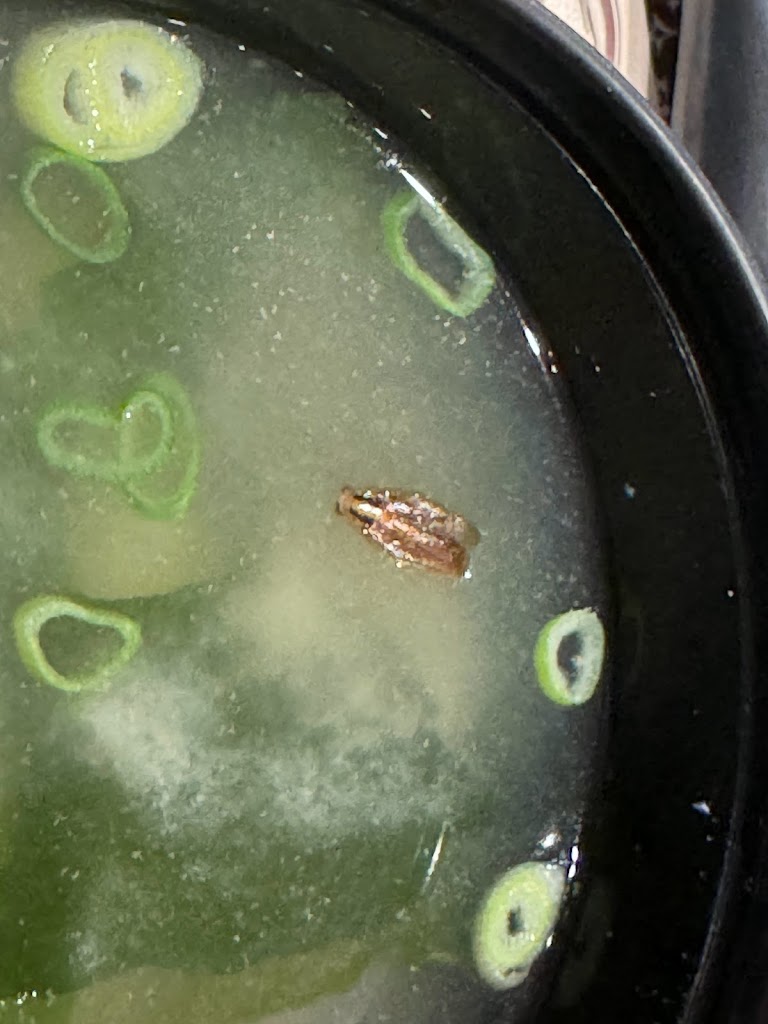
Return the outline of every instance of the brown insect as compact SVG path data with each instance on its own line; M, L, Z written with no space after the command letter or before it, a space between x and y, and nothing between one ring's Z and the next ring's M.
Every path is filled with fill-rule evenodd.
M363 534L377 543L400 563L411 563L441 574L457 577L465 576L469 565L470 549L479 542L480 534L465 518L418 494L406 494L389 490L356 492L350 488L343 488L337 504L338 512L359 528Z

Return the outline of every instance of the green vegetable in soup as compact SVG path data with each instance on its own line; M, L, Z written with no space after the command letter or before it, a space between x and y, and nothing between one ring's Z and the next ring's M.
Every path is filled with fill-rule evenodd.
M38 444L47 462L76 476L93 478L119 485L134 505L149 519L177 519L183 516L195 491L200 463L200 445L195 413L185 390L171 375L163 373L148 378L141 388L128 397L117 414L105 407L75 403L54 405L45 411L38 425Z
M0 914L0 992L19 991L28 976L43 973L55 993L149 965L176 971L229 974L263 966L276 1005L291 1005L288 978L277 980L277 960L311 954L302 977L320 992L339 991L324 951L355 949L372 957L416 964L443 947L441 921L424 928L435 868L434 852L450 797L442 780L461 773L461 763L431 733L367 744L356 741L344 726L304 725L284 682L251 675L230 633L218 642L203 613L213 595L192 589L170 597L130 603L134 619L140 614L146 651L111 688L40 709L49 717L30 758L29 787L21 793L11 828L14 859L5 877L13 883ZM454 885L447 876L434 914L455 919ZM14 921L27 913L23 962L14 956ZM92 970L92 949L100 950L97 973Z
M388 250L395 265L439 307L458 317L466 317L481 307L488 297L495 283L495 270L490 258L441 207L430 205L416 193L404 191L396 195L385 208L382 218ZM448 253L461 263L461 283L456 291L449 290L420 265L409 246L407 235L409 225L415 216L421 217L429 226L437 239Z
M120 421L105 407L74 403L51 406L43 415L38 425L37 438L40 449L49 465L80 477L100 479L109 482L117 482L122 478L118 452Z
M161 519L178 519L184 515L195 492L200 465L200 440L195 414L186 391L174 377L166 373L154 375L145 381L142 391L133 396L123 413L123 438L129 438L131 418L126 419L126 411L136 413L141 404L147 405L150 394L167 409L172 440L165 457L158 460L155 455L138 462L134 471L128 470L124 476L124 488L134 505L150 518ZM121 454L126 458L131 445L126 441ZM165 426L166 420L160 421Z
M0 1001L0 1020L15 1024L144 1024L237 1024L258 1020L267 1015L303 1006L321 997L343 992L353 985L367 965L370 955L359 943L347 942L285 956L276 956L234 974L216 974L199 971L189 972L144 966L92 984L79 991L58 996L30 993L19 999Z
M202 64L193 52L179 39L159 27L136 20L120 19L56 24L29 35L14 59L12 89L18 115L32 132L64 150L94 161L128 161L151 154L169 142L190 120L198 104L202 88Z
M505 873L493 886L486 896L475 922L473 941L475 963L479 974L492 987L503 990L517 986L524 981L533 962L545 947L554 929L565 887L565 874L563 869L553 864L530 862L518 866Z
M119 433L119 453L118 458L121 475L126 478L136 474L150 473L159 468L171 452L174 439L174 421L171 409L161 395L151 390L141 390L134 393L126 402L121 411L121 427Z
M130 235L130 226L127 212L116 188L104 171L85 160L59 150L40 147L32 151L21 179L21 196L29 213L54 241L83 261L97 264L115 261L126 251Z
M581 705L592 697L600 680L603 668L605 649L605 632L601 621L596 611L588 608L569 611L554 618L541 630L534 651L534 663L541 688L546 695L556 703L567 706Z
M78 691L100 688L133 658L141 643L141 629L137 622L123 614L86 605L64 597L47 595L31 599L19 607L14 616L14 628L18 652L24 664L37 679L59 689L70 691ZM108 629L117 633L122 642L120 649L95 668L88 668L71 675L62 674L51 663L43 648L40 635L43 628L50 621L62 618L76 620L96 628Z

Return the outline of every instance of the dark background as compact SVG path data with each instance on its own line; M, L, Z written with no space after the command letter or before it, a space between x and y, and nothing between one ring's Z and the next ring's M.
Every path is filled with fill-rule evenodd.
M677 53L677 44L682 0L647 0L651 36L653 85L652 98L660 114L668 121L670 116L671 99L674 82L674 71Z

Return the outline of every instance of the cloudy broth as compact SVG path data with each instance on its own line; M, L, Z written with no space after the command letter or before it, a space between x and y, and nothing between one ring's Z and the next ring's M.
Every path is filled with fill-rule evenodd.
M0 798L0 1019L94 1022L120 1010L122 1022L249 1021L280 1014L316 1022L391 1013L415 1020L471 1020L499 990L519 989L553 930L590 777L602 699L568 688L589 629L560 642L561 689L544 684L548 622L576 608L589 623L606 619L598 547L584 468L546 344L521 317L512 287L446 211L434 180L340 97L310 84L295 70L193 26L162 23L196 59L201 94L186 122L155 150L118 159L89 152L65 159L67 139L41 140L49 156L29 158L48 122L22 110L21 52L32 32L69 27L47 8L4 10L0 103L0 332L0 474L3 492L0 578L3 786ZM489 893L517 865L545 866L552 919L529 954L496 978L478 934ZM71 121L87 122L71 72L64 107ZM126 65L124 95L142 91L140 75Z

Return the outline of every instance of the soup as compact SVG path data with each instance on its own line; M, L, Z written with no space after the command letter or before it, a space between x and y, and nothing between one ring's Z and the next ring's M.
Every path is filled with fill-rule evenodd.
M0 248L2 548L2 718L5 750L0 833L0 1018L9 1020L250 1021L273 1015L355 1020L387 1013L416 1020L470 1020L501 992L529 1001L579 858L577 843L600 717L606 602L589 491L553 355L522 313L514 291L429 174L340 97L275 59L191 25L143 22L84 9L66 20L47 7L9 7L0 78Z

